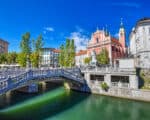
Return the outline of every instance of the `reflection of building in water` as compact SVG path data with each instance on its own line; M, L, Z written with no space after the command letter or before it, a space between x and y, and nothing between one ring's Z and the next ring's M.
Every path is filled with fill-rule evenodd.
M46 82L40 82L40 83L42 86L42 91L45 91L46 89Z
M5 94L6 96L6 103L9 104L11 100L11 91L9 91Z
M112 37L108 31L106 30L101 30L97 29L97 31L92 34L91 39L88 44L87 49L87 53L90 57L92 53L92 51L95 51L97 55L98 54L99 54L103 48L106 48L107 52L108 50L110 63L111 65L114 61L114 59L122 58L126 56L126 52L125 35L125 30L123 26L123 24L121 21L121 26L119 32L119 40L116 38Z

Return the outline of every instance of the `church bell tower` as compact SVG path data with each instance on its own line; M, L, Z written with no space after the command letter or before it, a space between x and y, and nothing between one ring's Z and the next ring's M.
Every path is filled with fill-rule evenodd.
M125 48L126 48L125 35L125 29L124 28L122 18L121 21L119 32L119 41L124 49Z

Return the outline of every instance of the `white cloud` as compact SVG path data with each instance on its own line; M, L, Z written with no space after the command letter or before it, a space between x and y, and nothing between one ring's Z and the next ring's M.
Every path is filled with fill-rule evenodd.
M122 6L126 7L139 8L141 7L141 4L133 2L117 2L119 3L114 3L111 5L116 6Z
M85 30L79 26L78 25L75 27L77 31L81 33L85 32Z
M43 33L46 34L48 32L54 32L54 28L52 27L45 27Z
M73 32L71 33L69 38L72 39L74 39L76 48L76 51L83 50L85 50L87 46L87 44L89 40L88 36L84 35L84 33L79 30L80 31Z

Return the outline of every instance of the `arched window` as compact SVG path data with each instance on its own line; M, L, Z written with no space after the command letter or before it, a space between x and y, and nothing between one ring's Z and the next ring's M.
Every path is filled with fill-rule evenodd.
M96 38L96 43L99 43L99 38Z

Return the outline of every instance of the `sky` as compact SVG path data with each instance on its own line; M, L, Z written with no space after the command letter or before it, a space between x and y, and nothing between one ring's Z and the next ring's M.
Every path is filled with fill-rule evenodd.
M36 39L40 33L42 34L44 39L44 47L59 48L61 44L65 43L66 38L70 38L75 40L75 45L76 43L77 50L85 49L87 43L90 39L92 33L96 31L97 28L102 29L107 26L107 29L110 31L111 35L117 37L120 25L121 18L123 18L123 21L126 32L127 44L129 43L129 34L135 25L138 20L144 17L150 17L150 0L0 0L0 38L1 38L9 42L9 51L15 51L19 52L20 48L19 46L21 39L21 37L24 33L29 32L31 33L31 39Z

